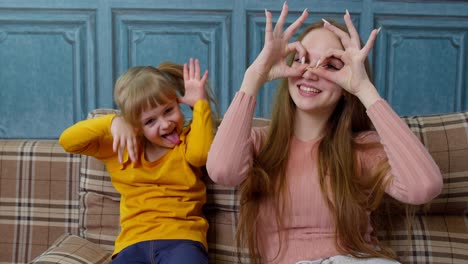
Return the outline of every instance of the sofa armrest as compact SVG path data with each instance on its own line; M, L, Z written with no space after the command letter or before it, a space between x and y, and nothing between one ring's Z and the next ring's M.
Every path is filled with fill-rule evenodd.
M110 263L111 259L111 253L93 243L75 235L69 234L64 234L56 240L50 248L31 262L31 264L38 263L77 263L102 264Z

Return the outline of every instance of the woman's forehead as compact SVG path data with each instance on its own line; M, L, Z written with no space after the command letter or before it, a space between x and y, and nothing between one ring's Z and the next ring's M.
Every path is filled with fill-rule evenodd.
M311 31L307 33L301 42L302 44L306 49L311 48L336 48L343 49L342 44L338 36L334 33L326 29L322 28L318 28L318 29L311 30Z

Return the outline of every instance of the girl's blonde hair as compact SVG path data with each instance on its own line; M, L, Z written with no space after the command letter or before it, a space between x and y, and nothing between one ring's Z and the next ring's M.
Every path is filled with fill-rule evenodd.
M167 103L185 94L185 89L183 75L183 66L172 62L163 62L158 67L146 66L137 66L131 68L117 79L114 90L114 99L116 104L119 108L124 119L138 129L141 127L139 119L142 112L150 108L158 107L156 106ZM217 103L208 85L205 86L209 100L216 108L215 114L219 112Z
M318 171L323 196L329 206L336 227L335 234L337 248L344 254L351 254L357 257L363 257L363 255L390 258L396 258L394 252L377 242L371 246L364 238L369 223L367 211L374 211L381 202L386 184L384 177L389 170L388 160L383 161L374 171L371 180L364 182L360 180L357 159L357 150L370 148L381 147L380 143L363 144L356 141L356 136L361 132L371 130L371 122L367 115L366 110L358 98L344 91L344 96L340 99L325 128L325 135L320 143L318 153ZM240 213L236 239L239 247L247 247L252 261L257 264L261 261L258 250L257 239L261 234L257 234L256 223L260 202L267 198L273 199L275 203L276 223L279 230L283 224L281 215L286 212L287 191L285 187L288 152L290 148L290 140L293 135L294 119L296 107L289 93L287 79L282 79L278 88L268 135L258 154L254 159L254 163L249 176L240 186ZM301 40L312 30L323 28L323 22L319 21L306 28L297 39ZM329 19L329 22L347 32L347 28ZM370 78L369 62L366 60L365 64L367 72ZM280 244L277 255L283 246L288 246ZM284 235L278 234L280 242ZM291 65L293 56L288 60Z

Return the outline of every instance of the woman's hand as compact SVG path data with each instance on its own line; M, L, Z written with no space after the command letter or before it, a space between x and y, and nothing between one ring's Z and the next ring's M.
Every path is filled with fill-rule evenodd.
M120 163L123 163L123 155L126 148L127 150L128 154L132 162L136 162L138 159L138 144L134 128L130 124L125 121L123 117L119 116L115 116L112 121L111 126L111 133L113 137L113 151L118 153L118 159Z
M272 15L269 11L265 10L266 21L265 32L265 43L263 49L252 64L248 69L244 81L245 87L249 89L253 88L257 90L266 82L276 79L288 77L298 76L302 75L307 65L300 67L293 68L287 65L286 58L291 52L297 52L300 58L305 57L306 52L302 45L298 42L289 43L290 39L306 20L308 16L307 8L301 16L284 31L283 30L288 11L288 5L285 3L274 29L272 25Z
M200 78L200 69L199 60L197 59L190 58L189 64L188 66L185 62L183 72L185 88L185 93L183 97L179 99L179 102L186 104L193 107L198 100L207 100L207 97L205 87L208 76L208 71L206 70L202 78Z
M320 64L314 71L316 74L337 84L350 93L359 97L360 93L375 92L370 90L375 89L367 74L364 63L373 46L379 30L375 29L372 31L366 44L361 48L360 38L357 31L352 22L349 12L347 10L344 18L349 34L325 21L324 27L337 35L341 42L345 50L334 49L329 51L319 59ZM343 62L344 66L339 71L328 71L320 66L325 63L333 57L339 59Z

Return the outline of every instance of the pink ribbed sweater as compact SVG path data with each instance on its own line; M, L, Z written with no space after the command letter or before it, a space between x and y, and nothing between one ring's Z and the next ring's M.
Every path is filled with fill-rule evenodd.
M289 214L284 216L284 228L278 231L273 212L273 204L269 200L261 204L257 226L260 231L259 242L263 263L294 263L300 260L312 260L339 254L334 243L334 225L329 210L321 193L317 169L317 149L320 138L305 142L293 137L289 152L289 158L287 170L287 188L289 188L289 201L286 206ZM364 142L379 141L384 145L383 149L375 149L358 154L363 177L369 174L369 170L386 155L391 166L392 180L385 192L400 201L411 204L427 203L441 192L442 184L442 177L439 169L425 148L405 124L384 100L379 100L368 108L367 113L376 128L377 132L366 132L358 137ZM240 184L247 175L255 155L266 137L267 128L251 128L256 99L242 92L238 92L225 115L215 137L208 156L207 169L210 176L217 183L233 186ZM288 236L282 235L281 251L277 257L279 242L277 232L284 232ZM369 225L367 236L373 230Z

